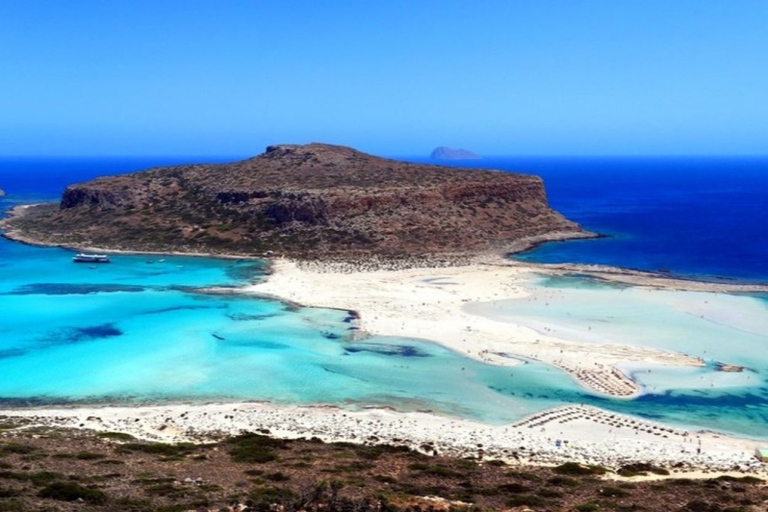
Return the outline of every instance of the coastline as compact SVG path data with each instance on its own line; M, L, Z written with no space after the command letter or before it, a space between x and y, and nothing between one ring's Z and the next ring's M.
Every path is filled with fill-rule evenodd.
M15 206L8 210L6 218L0 218L0 237L15 242L31 246L54 247L81 252L91 252L133 255L178 256L189 257L253 260L261 260L270 256L266 255L257 256L245 254L181 251L137 250L133 250L85 245L71 245L39 240L25 235L16 229L6 227L5 221L23 215L27 208L50 203L36 203Z
M150 406L0 409L0 418L28 422L16 428L13 433L40 427L65 428L90 431L127 433L141 440L160 442L207 442L246 432L267 432L274 437L291 439L316 437L326 442L404 445L424 453L492 460L501 460L509 464L549 466L569 462L601 465L614 470L626 464L646 462L669 469L673 478L689 474L711 477L709 473L734 472L768 476L766 469L753 455L758 442L701 431L689 431L585 406L565 406L535 414L512 424L490 425L463 419L446 417L424 412L400 412L379 408L352 410L328 406L290 406L259 402L234 403L182 404Z
M9 222L27 214L27 210L34 207L50 205L55 203L19 204L5 211L5 217L0 218L0 236L12 241L32 246L55 247L78 251L115 253L116 254L134 254L163 255L233 259L269 259L282 256L271 251L255 256L251 253L201 251L197 250L184 251L149 249L126 249L121 247L87 244L72 244L36 238L24 233L20 229L9 226ZM403 256L388 255L374 258L379 261L380 268L400 268L404 265L412 267L435 266L438 261L440 266L455 266L475 261L477 252L457 252L456 253L422 254ZM501 253L514 254L529 251L542 244L548 242L598 238L603 235L583 230L577 231L555 231L539 235L522 238L497 249L489 249L484 254L495 255ZM371 260L368 253L353 253L348 255L333 253L322 257L322 261L359 262ZM321 261L319 258L310 261Z
M241 290L307 306L357 311L359 328L363 333L425 339L442 344L465 355L492 364L511 367L532 358L561 368L589 390L615 397L633 398L640 394L640 388L616 366L621 363L637 361L700 367L702 360L681 354L625 345L599 346L548 337L522 326L512 326L465 312L464 304L525 296L524 286L537 274L562 275L579 272L598 279L651 288L716 292L768 291L768 286L707 283L630 270L582 265L539 265L507 260L496 253L475 255L438 256L431 263L428 258L362 261L295 261L282 258L271 259L269 279ZM32 418L34 424L130 432L141 439L170 441L203 440L251 429L268 428L273 435L287 437L315 436L328 441L374 442L364 435L375 436L378 443L405 440L416 448L433 440L443 453L459 456L485 456L519 463L552 464L575 460L614 467L624 462L650 461L662 465L721 471L737 468L754 472L764 471L752 455L759 442L711 433L660 433L667 427L589 407L570 406L550 410L502 427L426 413L406 413L380 409L356 411L325 406L310 407L233 403L223 404L120 407L30 408L6 408L0 414L12 418ZM80 250L247 259L244 255L131 251L76 247ZM5 233L5 238L35 245L48 245L17 233ZM712 446L696 454L693 438ZM531 456L518 454L520 446L530 446ZM569 440L569 451L554 440ZM601 421L608 417L622 426L613 426Z

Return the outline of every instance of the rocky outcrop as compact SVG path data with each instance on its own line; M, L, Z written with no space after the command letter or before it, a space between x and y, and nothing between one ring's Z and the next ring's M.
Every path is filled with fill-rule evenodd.
M457 149L441 146L433 150L430 156L431 159L438 160L461 160L480 159L481 157L474 152L464 149Z
M5 196L6 194L4 190L0 188L0 197Z
M215 165L192 165L152 169L132 174L102 178L67 187L59 205L27 209L24 215L5 222L11 232L50 243L139 250L214 252L250 254L272 251L299 257L372 254L403 255L442 253L465 253L491 249L502 250L523 238L549 235L580 236L581 228L549 208L542 180L535 176L485 170L464 169L407 163L367 155L347 147L313 144L269 146L264 154L244 161Z

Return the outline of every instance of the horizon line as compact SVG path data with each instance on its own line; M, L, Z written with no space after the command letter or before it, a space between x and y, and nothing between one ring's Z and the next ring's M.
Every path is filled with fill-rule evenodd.
M540 154L532 153L528 154L502 153L481 155L477 158L467 159L433 159L427 154L367 153L373 156L385 158L415 158L434 161L438 163L453 162L478 162L489 159L500 158L768 158L768 152L764 153L729 153L715 154L675 153L666 154L662 153L606 153L584 154ZM242 158L246 159L261 155L262 153L252 154L163 154L63 154L42 155L26 154L0 154L0 159L72 159L85 158L89 159L112 158L161 158L165 159L182 158L186 159L193 158Z

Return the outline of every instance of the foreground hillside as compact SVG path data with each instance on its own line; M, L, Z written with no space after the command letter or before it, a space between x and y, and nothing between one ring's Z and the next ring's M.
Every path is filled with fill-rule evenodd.
M0 420L0 511L63 511L88 510L117 511L298 511L498 510L535 511L653 511L728 512L762 510L768 493L762 481L752 476L724 477L696 480L676 478L654 481L641 481L640 475L667 474L664 470L640 464L618 470L629 478L617 482L615 474L598 466L582 466L570 463L553 468L514 466L498 462L425 455L403 447L354 445L345 443L325 444L316 440L285 441L251 433L205 445L145 443L124 434L32 427Z
M101 178L66 188L59 205L35 206L5 223L6 232L9 236L43 243L103 247L114 249L252 254L270 251L301 257L311 256L367 254L404 255L466 252L503 249L526 237L564 238L583 235L579 227L548 207L543 181L539 177L501 172L414 164L374 157L349 148L322 144L269 146L264 154L244 161L215 165L190 165L153 169L126 175Z

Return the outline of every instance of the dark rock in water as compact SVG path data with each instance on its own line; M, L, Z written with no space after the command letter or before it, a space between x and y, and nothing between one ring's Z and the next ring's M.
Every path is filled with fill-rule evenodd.
M335 340L336 339L340 339L341 337L340 335L327 331L325 331L321 333L324 338L329 339Z
M225 341L226 339L226 338L222 336L215 333L211 333L212 336L216 339L221 341Z
M16 212L11 218L2 221L6 236L16 236L49 244L86 245L117 249L156 251L223 252L231 254L266 254L272 251L293 257L359 256L375 254L396 257L505 250L523 238L554 236L561 238L584 236L580 227L549 208L543 183L539 177L498 171L409 163L372 156L347 147L313 143L306 145L281 145L268 147L266 152L254 158L228 164L176 166L102 178L67 187L59 205L34 206ZM245 265L231 271L247 275L258 270ZM436 153L450 155L477 156L470 153Z
M225 315L230 319L234 321L254 321L263 320L277 316L275 313L257 314L232 313Z
M440 146L433 150L430 156L431 159L440 160L464 160L479 159L482 157L471 151L463 149L457 149Z
M116 328L111 324L102 324L102 325L74 328L70 329L62 338L62 341L69 343L73 343L97 339L108 338L123 335L122 331Z
M355 321L360 319L360 317L359 313L353 310L349 310L348 312L347 310L347 315L343 320L344 323L351 323Z
M162 314L170 312L189 310L193 310L212 309L208 306L192 306L186 305L184 306L175 306L146 311L139 314L147 315Z
M145 290L145 287L136 285L106 284L81 284L59 283L33 283L18 287L12 291L4 294L11 295L84 295L96 293L109 293L126 292L137 293Z
M739 373L744 371L746 369L742 366L735 365L719 362L718 361L715 365L717 371L733 373Z
M407 345L391 345L371 343L355 343L345 347L345 351L349 353L368 352L389 356L404 357L429 357L431 355L415 347Z
M10 358L15 357L19 357L28 353L28 350L21 349L17 348L10 349L0 350L0 359Z

